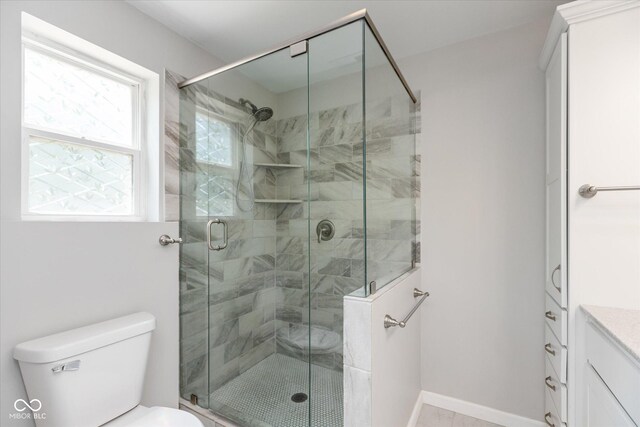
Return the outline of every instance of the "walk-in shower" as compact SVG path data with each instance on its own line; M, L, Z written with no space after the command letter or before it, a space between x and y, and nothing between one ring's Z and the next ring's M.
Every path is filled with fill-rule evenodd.
M415 98L364 10L267 52L180 83L180 223L182 236L180 289L181 331L181 396L241 426L343 426L343 298L346 294L365 297L410 269L417 256L416 198L418 193L419 158L415 150Z

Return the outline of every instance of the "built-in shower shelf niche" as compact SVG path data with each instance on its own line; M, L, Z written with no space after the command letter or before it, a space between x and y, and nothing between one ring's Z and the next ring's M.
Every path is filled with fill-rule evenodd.
M254 166L278 169L298 168L302 168L302 165L294 164L286 164L266 163L254 163Z
M287 204L294 204L301 203L304 201L302 200L295 200L275 199L255 199L255 203L266 203Z

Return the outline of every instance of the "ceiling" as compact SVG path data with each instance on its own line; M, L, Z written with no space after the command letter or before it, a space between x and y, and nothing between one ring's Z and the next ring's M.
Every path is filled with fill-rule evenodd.
M209 0L127 0L130 4L211 53L225 62L231 62L262 51L307 32L312 31L355 11L366 8L395 58L402 58L544 18L550 19L556 7L568 0L510 0L382 1L325 1Z

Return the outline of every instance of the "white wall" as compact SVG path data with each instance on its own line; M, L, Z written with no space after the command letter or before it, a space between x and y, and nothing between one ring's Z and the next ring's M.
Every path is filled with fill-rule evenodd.
M429 304L422 312L422 388L426 390L538 420L542 419L544 364L542 348L544 300L544 197L545 179L544 156L544 75L536 66L549 23L544 21L485 36L398 61L413 90L422 90L422 133L420 150L422 154L422 287L431 293Z
M173 255L170 259L154 257L160 268L153 261L155 251L160 250L156 240L160 232L177 233L176 224L89 223L73 224L20 222L21 58L21 11L26 12L157 73L160 77L160 93L161 99L165 67L182 75L191 76L219 66L221 62L125 3L113 1L1 1L0 6L0 80L2 95L0 103L0 190L2 246L0 256L1 370L1 425L13 425L8 418L16 398L26 398L18 368L11 356L13 345L32 338L139 310L149 311L158 317L147 380L143 403L176 406L178 398L178 300L177 248L169 249ZM171 280L151 281L149 272L173 274ZM155 113L160 123L163 115L161 101ZM14 425L29 425L26 421Z

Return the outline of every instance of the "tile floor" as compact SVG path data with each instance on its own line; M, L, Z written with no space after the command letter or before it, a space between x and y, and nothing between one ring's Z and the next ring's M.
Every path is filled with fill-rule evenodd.
M503 427L496 424L484 421L440 408L425 404L422 408L416 427Z
M310 373L308 363L280 354L273 354L215 391L210 396L209 406L214 412L245 426L256 427L309 427L309 409L311 409L311 427L339 427L343 425L342 412L342 373L312 364ZM294 403L290 397L297 392L309 393L309 382L311 378L311 399L303 403Z

